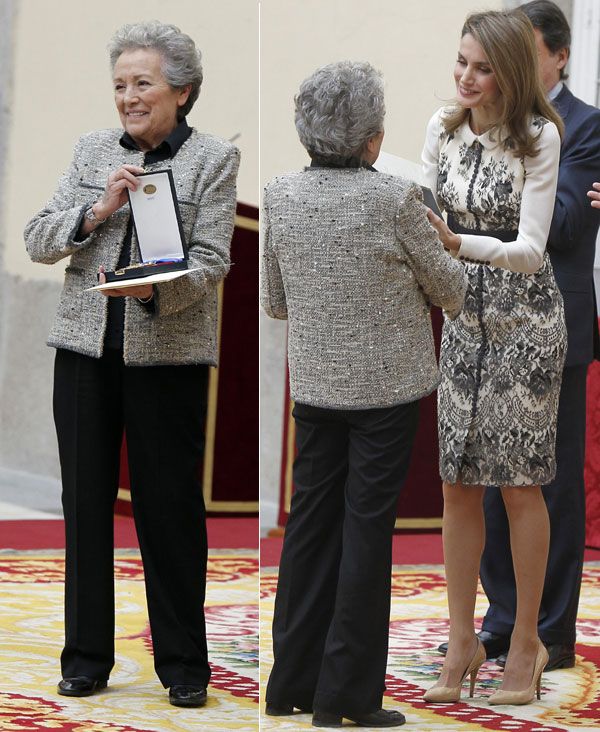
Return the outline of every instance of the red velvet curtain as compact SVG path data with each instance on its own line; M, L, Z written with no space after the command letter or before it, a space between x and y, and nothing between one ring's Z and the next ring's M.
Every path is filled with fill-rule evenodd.
M587 389L587 419L585 481L586 487L586 544L591 547L600 548L600 362L596 361L591 364L588 372Z

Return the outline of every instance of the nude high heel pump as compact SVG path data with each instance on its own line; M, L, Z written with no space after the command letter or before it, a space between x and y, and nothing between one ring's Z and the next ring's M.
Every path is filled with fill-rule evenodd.
M548 661L549 657L547 650L540 640L534 666L531 685L526 689L518 691L504 690L500 689L490 696L488 701L490 705L523 705L528 704L533 701L536 695L538 700L541 698L541 681L542 673Z
M424 695L424 700L433 703L444 703L459 702L461 695L461 690L462 684L467 676L470 676L470 692L469 696L473 698L475 682L480 667L486 659L486 654L484 646L478 638L477 640L478 644L474 655L467 667L458 686L453 687L441 686L435 686L426 691Z

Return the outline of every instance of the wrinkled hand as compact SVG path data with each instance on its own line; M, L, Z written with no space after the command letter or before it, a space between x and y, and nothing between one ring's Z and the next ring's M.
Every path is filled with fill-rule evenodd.
M461 245L461 237L451 231L443 219L436 215L431 209L427 208L427 214L429 221L438 234L440 240L444 247L452 251L457 252Z
M118 169L112 172L108 177L105 189L101 197L94 205L94 213L98 219L106 219L126 203L128 199L127 192L128 189L134 191L138 189L139 182L135 175L145 172L143 168L137 166L124 164Z
M117 287L99 291L104 295L110 297L120 297L129 296L146 300L152 296L153 296L153 287L150 283L145 285L135 286L124 288L119 288ZM99 284L106 284L105 268L102 265L99 269Z
M600 209L600 183L596 181L593 185L593 190L588 191L587 196L591 199L591 205L592 207Z

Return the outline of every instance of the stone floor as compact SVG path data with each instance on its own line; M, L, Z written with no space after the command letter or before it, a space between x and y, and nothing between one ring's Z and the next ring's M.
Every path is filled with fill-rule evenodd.
M59 481L18 471L0 469L0 520L52 519L63 516L60 500L61 485Z

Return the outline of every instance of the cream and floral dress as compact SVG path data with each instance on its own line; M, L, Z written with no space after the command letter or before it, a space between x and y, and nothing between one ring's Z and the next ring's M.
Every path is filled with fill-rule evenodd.
M475 136L467 121L452 134L445 132L442 108L430 119L423 155L424 171L441 208L446 211L450 228L463 237L458 257L464 264L469 282L464 308L458 318L444 321L440 361L442 379L438 392L438 415L441 477L444 481L483 485L535 485L548 483L555 475L556 418L567 338L562 301L545 248L554 206L561 139L554 124L541 117L532 118L532 127L539 135L537 157L515 158L511 138L497 131Z

